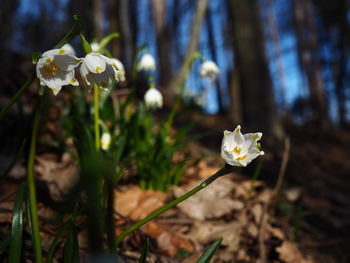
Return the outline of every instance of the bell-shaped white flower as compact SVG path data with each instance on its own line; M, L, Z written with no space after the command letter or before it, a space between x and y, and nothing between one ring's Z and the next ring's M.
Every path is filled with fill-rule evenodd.
M77 86L79 85L78 81L74 78L75 73L74 69L78 66L81 61L82 60L70 54L68 54L66 50L62 49L55 49L44 52L41 57L38 61L36 67L36 73L41 85L46 86L52 90L56 96L64 85L69 85Z
M112 58L113 66L118 70L117 75L118 79L121 81L125 81L125 70L123 65L121 61L115 58Z
M200 68L200 76L204 78L208 78L212 79L216 77L220 72L219 68L218 67L215 62L211 61L206 61L204 62L203 62Z
M101 137L101 148L104 150L108 150L110 147L111 141L111 137L110 133L106 132L104 132Z
M80 72L82 77L89 86L92 87L96 84L99 87L103 89L107 89L110 83L114 80L118 80L118 72L117 68L113 65L113 61L109 58L101 54L97 53L89 53L83 60L80 68Z
M221 155L224 160L230 165L235 166L241 166L246 167L252 160L256 158L260 155L264 155L264 151L260 151L260 144L256 143L262 138L262 133L259 132L255 133L248 133L243 135L241 132L241 127L238 125L236 129L232 132L225 130L221 148Z
M156 64L155 60L153 56L149 54L144 54L141 58L138 64L137 69L139 71L145 70L146 71L152 71L156 70Z
M156 88L152 87L153 88L148 89L144 96L145 103L148 108L153 108L153 109L157 108L161 108L163 105L163 99L162 95Z
M98 52L99 48L99 44L96 42L92 42L90 45L92 52Z
M73 46L68 43L67 43L60 48L64 50L69 54L75 56L76 54L74 49Z

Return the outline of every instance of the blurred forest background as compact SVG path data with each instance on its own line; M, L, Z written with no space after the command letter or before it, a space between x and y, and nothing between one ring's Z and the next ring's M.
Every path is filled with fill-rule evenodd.
M125 66L126 81L117 86L121 93L133 84L145 89L147 80L140 78L135 79L132 73L132 65L139 47L145 45L147 51L155 57L157 62L156 85L164 96L166 109L170 108L179 85L185 80L186 94L196 97L204 96L201 105L205 118L194 130L199 133L205 133L198 142L218 153L223 129L233 130L240 123L244 131L262 131L264 135L262 142L265 153L261 179L271 185L275 183L279 173L285 173L287 183L282 187L296 187L303 192L301 203L299 198L291 213L291 217L295 216L299 208L303 211L302 220L298 217L292 220L302 234L301 247L321 256L313 262L349 262L350 224L350 65L350 4L348 0L90 0L0 0L0 82L1 88L0 105L4 105L26 80L33 70L30 54L35 51L43 52L52 48L72 26L72 15L80 15L83 26L83 34L90 41L99 41L109 33L118 32L119 38L110 42L108 48L113 56L121 60ZM214 80L202 79L199 75L201 60L196 59L190 70L187 66L192 54L199 51L205 60L215 61L220 69L220 75ZM1 137L7 146L19 145L18 137L5 141L18 128L12 124L2 128ZM283 142L287 136L291 140L290 153L287 168L280 169L284 153L290 149ZM33 103L33 93L23 97L24 112L28 114L25 105ZM179 116L175 124L192 121L192 115ZM81 50L79 37L70 42L77 50ZM257 166L257 162L246 170L252 175ZM4 147L1 158L2 167L7 154ZM304 261L280 259L284 262L310 262ZM269 245L276 245L276 239L271 239ZM255 238L252 246L258 244Z
M19 61L31 52L47 50L64 34L71 24L71 17L75 14L80 15L84 24L84 33L87 38L99 40L109 32L120 32L120 39L110 44L113 56L119 58L125 65L128 74L137 48L145 44L158 63L157 81L161 89L171 91L174 83L185 76L184 62L196 49L203 54L204 58L215 61L222 72L213 86L198 76L200 61L196 62L186 84L186 88L195 94L206 91L205 106L206 112L214 114L224 114L235 123L242 122L253 128L280 135L282 131L279 116L300 123L314 122L318 127L336 126L345 128L350 120L349 111L350 82L349 47L349 6L347 0L321 1L304 0L284 0L280 1L266 0L233 1L215 0L210 1L162 0L88 0L83 2L71 0L54 0L50 1L34 0L3 0L0 7L1 31L1 54L3 61ZM18 65L14 63L3 63L1 67L1 82L8 92L21 83L18 73ZM75 47L81 44L76 40Z

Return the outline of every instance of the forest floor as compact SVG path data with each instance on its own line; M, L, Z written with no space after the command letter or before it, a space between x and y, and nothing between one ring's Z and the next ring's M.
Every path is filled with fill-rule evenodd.
M146 237L151 237L149 262L176 262L191 263L196 261L206 247L218 238L223 237L222 245L216 254L213 262L284 262L291 263L314 262L329 263L350 262L350 252L348 248L350 241L350 132L339 130L320 131L311 127L290 125L287 130L290 141L290 150L286 149L286 144L277 142L270 138L263 138L262 143L266 155L249 167L219 179L201 192L165 213L128 237L121 244L119 254L122 262L136 262ZM171 189L168 193L149 191L141 191L133 178L124 179L115 191L115 216L118 234L133 222L144 217L170 200L190 189L222 167L223 161L219 155L222 133L226 129L230 130L234 128L225 118L218 116L206 116L204 121L198 124L197 131L205 131L205 135L198 141L189 144L186 151L199 161L195 165L187 169L180 185ZM76 181L77 167L69 153L59 155L48 148L39 147L36 163L40 228L44 252L47 251L62 221L58 221L65 195ZM2 181L0 188L0 228L4 233L9 231L15 194L21 181L25 180L26 169L24 159L15 165L7 179ZM88 254L87 234L84 229L86 216L79 216L77 220L80 252L83 256ZM41 138L49 137L58 130L54 121L49 121L41 132ZM31 263L32 255L29 229L25 229L25 256ZM56 260L60 263L63 252L63 241L56 254ZM281 190L276 192L276 181L283 176L284 178ZM286 171L280 171L283 155L286 162ZM250 180L255 172L258 180ZM7 255L0 255L1 260ZM6 157L2 154L2 160Z

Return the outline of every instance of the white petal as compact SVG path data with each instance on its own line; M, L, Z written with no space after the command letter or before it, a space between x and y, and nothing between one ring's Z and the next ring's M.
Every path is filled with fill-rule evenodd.
M85 63L82 63L80 67L80 73L82 77L89 86L90 84L90 83L88 79L87 78L87 74L88 76L89 72L87 68Z
M60 69L60 70L67 71L73 70L74 68L78 66L81 61L81 60L74 56L67 54L63 55L56 55L54 58L54 63L55 61Z
M239 145L243 144L244 140L244 138L241 132L241 127L239 124L234 131L233 134L233 138L235 142L235 144Z
M106 67L106 60L104 56L100 54L96 53L90 53L84 58L84 62L82 63L85 63L88 70L93 73L101 73L105 71Z
M60 48L64 50L69 54L75 56L75 51L73 47L73 46L68 43L67 43Z

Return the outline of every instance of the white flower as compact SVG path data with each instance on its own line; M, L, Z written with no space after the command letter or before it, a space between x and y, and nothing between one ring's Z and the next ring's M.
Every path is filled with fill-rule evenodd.
M45 86L53 90L54 95L58 94L62 87L62 86L70 84L74 86L80 85L74 76L74 68L78 66L81 60L74 56L69 54L63 49L53 49L43 53L41 57L38 61L36 67L36 72L37 76L40 81L40 85Z
M232 132L225 130L221 148L221 155L224 160L230 165L235 166L246 166L254 159L260 155L264 155L264 151L260 151L260 145L256 142L261 139L262 135L263 134L259 132L255 133L241 134L241 127L238 125L236 129Z
M145 93L144 97L146 105L149 108L161 108L163 104L163 98L161 93L155 88L151 88Z
M92 50L92 52L97 52L99 49L99 44L96 42L92 42L90 45L90 46Z
M111 142L111 137L110 133L106 132L104 132L101 137L101 148L104 150L108 150L110 146Z
M156 64L155 60L153 56L149 54L144 54L141 58L139 62L137 67L138 71L147 70L152 71L156 70Z
M101 54L97 53L89 53L83 60L82 64L80 68L80 72L82 77L89 86L93 87L95 83L98 86L103 89L107 89L109 84L114 80L118 80L118 70L113 65L113 61L109 58Z
M73 46L68 43L67 43L60 48L64 50L68 53L66 54L69 54L75 56L76 54L74 49Z
M216 77L220 72L219 68L218 67L215 62L211 61L206 61L201 65L200 70L200 76L206 78L211 78L211 79Z
M112 58L113 65L118 71L117 76L120 81L125 81L125 70L123 65L121 61L115 58Z

